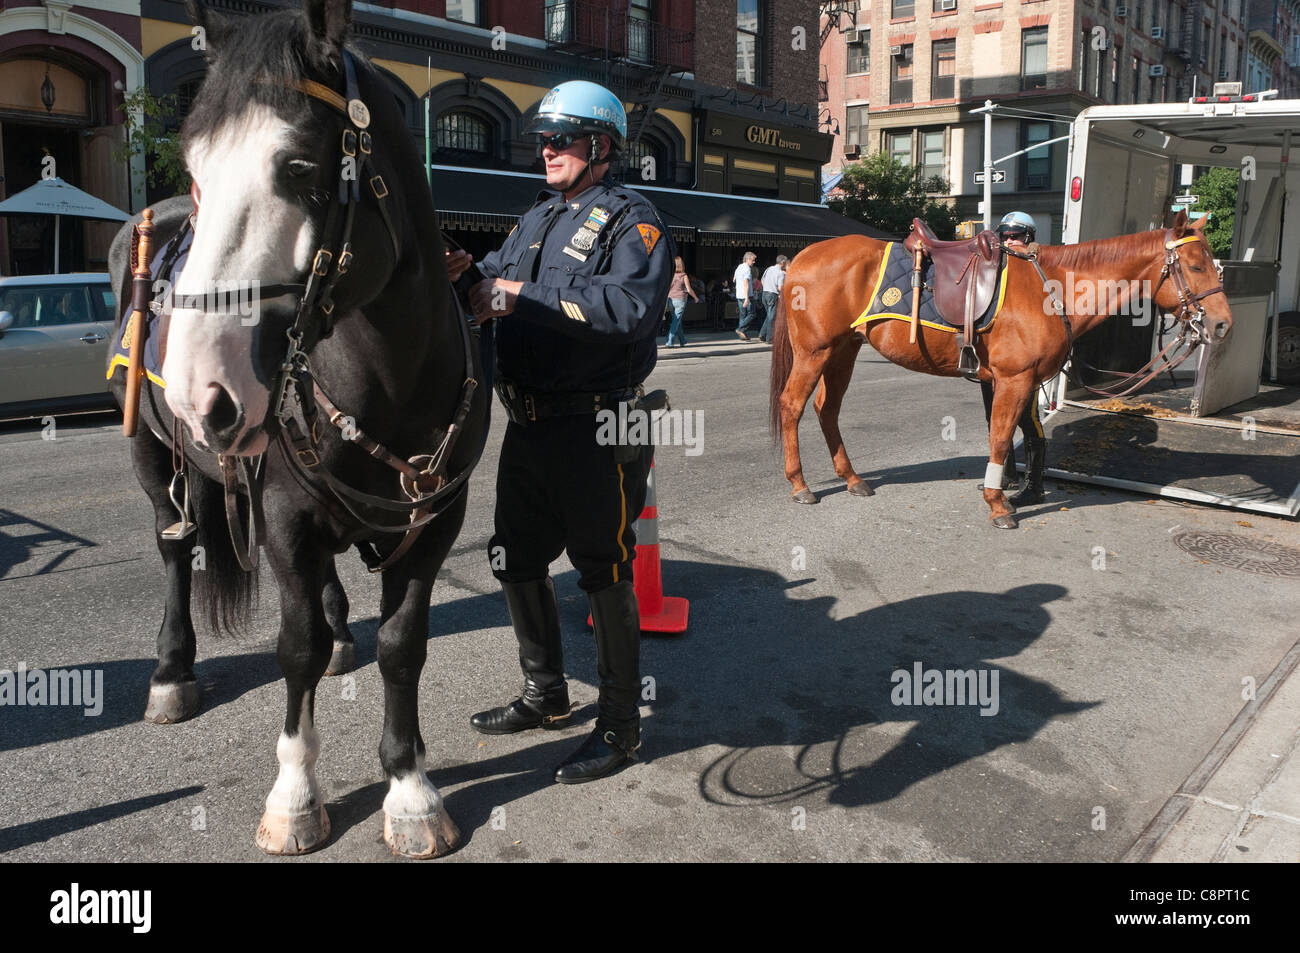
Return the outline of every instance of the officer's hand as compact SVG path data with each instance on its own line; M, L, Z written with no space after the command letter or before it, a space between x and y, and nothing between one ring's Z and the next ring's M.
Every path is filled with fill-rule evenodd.
M451 282L456 282L459 278L470 266L473 262L472 256L464 250L450 251L449 249L446 253L446 265Z
M470 303L478 325L492 319L511 314L514 309L519 292L523 286L522 282L494 278L484 280L476 284L470 291Z

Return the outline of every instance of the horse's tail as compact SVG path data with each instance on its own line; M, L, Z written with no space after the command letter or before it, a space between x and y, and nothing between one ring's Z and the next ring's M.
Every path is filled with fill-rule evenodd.
M774 332L770 378L769 412L771 437L775 441L781 441L782 435L781 398L793 366L793 353L788 330L785 302L785 287L779 297L774 322Z
M240 632L247 627L257 592L257 572L245 572L239 565L230 536L225 509L223 487L191 469L190 485L198 529L197 540L200 551L194 554L193 588L200 610L206 615L211 631L215 634Z

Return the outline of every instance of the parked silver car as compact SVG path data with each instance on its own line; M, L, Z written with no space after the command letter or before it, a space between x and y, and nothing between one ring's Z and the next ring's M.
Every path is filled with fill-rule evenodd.
M0 277L0 416L8 417L113 404L105 375L116 307L115 296L108 273Z

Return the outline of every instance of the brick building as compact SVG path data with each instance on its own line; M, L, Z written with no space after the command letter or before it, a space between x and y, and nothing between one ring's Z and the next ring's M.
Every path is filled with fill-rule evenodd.
M537 195L541 165L536 139L522 132L547 89L566 79L586 79L605 84L624 100L629 114L629 157L617 174L656 201L693 270L731 274L737 245L754 245L764 259L854 227L820 207L822 169L833 139L817 129L817 3L812 0L394 0L384 3L354 2L354 40L386 77L421 151L429 141L432 187L446 229L477 255L496 245ZM161 194L146 189L141 162L128 171L112 153L123 144L122 97L144 86L157 96L175 95L182 116L202 82L206 63L192 45L191 25L180 0L0 0L0 170L0 198L31 185L41 150L60 152L65 179L130 212ZM102 267L112 226L90 226L65 258L87 268ZM205 0L219 15L240 16L279 6L297 6L299 0ZM47 72L58 93L54 111L41 104L40 87ZM40 256L24 252L22 263L0 246L0 274ZM29 245L52 240L28 224L21 240ZM15 229L0 220L0 243Z
M969 112L989 99L1001 107L992 127L993 160L1068 133L1068 120L1090 104L1182 101L1222 80L1247 80L1249 53L1248 0L863 0L822 3L822 128L841 129L825 173L829 178L855 156L883 150L948 182L948 194L964 220L979 219L983 188L973 177L983 166L983 119ZM996 166L1007 179L993 186L994 218L1018 208L1035 216L1043 240L1060 241L1067 143L1045 146ZM1295 7L1298 0L1257 0L1262 4Z

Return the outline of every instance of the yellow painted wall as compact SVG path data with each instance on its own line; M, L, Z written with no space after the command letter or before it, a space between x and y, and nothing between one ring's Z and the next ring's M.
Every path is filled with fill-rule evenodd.
M420 97L430 88L451 80L464 79L464 74L435 68L431 72L423 65L402 62L379 58L374 58L372 62L395 75L405 83L415 97Z
M143 17L140 22L141 26L141 43L143 56L147 58L162 48L175 41L183 38L188 40L193 37L191 25L157 20Z

